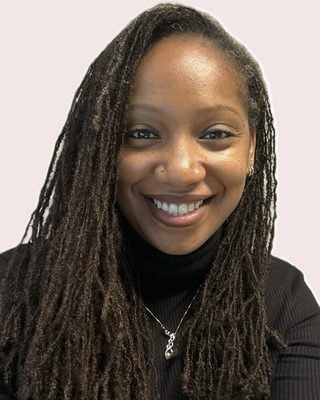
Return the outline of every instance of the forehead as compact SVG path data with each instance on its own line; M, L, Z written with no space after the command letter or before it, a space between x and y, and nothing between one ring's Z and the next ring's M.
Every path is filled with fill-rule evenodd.
M133 93L131 103L139 97L159 99L162 93L167 94L170 89L170 96L176 97L177 101L181 101L181 96L184 96L182 100L192 102L193 99L200 99L206 96L208 101L212 101L213 97L219 102L219 96L237 97L246 109L243 93L243 78L237 71L227 56L210 42L206 40L196 37L190 37L172 36L162 40L152 47L142 60L138 69L134 80Z
M224 54L209 41L197 37L183 36L172 36L163 39L154 45L146 54L142 60L139 69L145 68L148 65L163 64L170 65L173 70L181 68L183 66L189 68L190 72L200 66L203 66L207 63L223 63L225 67L231 70L235 73L235 69L233 68L231 63Z

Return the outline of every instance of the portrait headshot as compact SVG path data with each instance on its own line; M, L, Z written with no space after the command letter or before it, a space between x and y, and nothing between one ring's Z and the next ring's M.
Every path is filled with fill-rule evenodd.
M320 267L317 255L320 193L317 188L319 133L317 122L320 61L317 52L316 6L310 1L300 6L272 2L268 6L252 1L215 4L206 0L161 3L149 0L111 5L104 1L44 3L36 0L30 4L6 5L2 18L3 58L1 78L2 123L0 170L1 197L0 264L0 400L131 400L208 400L320 400Z

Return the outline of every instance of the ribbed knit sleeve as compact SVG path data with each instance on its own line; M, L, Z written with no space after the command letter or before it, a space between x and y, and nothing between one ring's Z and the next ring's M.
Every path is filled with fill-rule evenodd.
M278 259L274 259L271 268L267 289L267 308L270 325L280 333L287 344L287 348L278 355L271 387L272 393L272 400L320 400L320 309L312 293L304 281L302 273L290 264Z

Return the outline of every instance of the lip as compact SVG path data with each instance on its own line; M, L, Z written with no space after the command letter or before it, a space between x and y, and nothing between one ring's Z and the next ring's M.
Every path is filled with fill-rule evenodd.
M182 197L162 195L153 195L151 196L145 196L145 201L148 209L153 218L164 225L170 227L174 227L179 228L191 226L198 223L205 215L207 211L208 207L208 201L204 202L199 208L187 214L175 216L176 215L171 215L159 208L154 204L153 199L156 199L162 202L175 203L173 204L194 203L203 200L212 200L205 196L184 196Z

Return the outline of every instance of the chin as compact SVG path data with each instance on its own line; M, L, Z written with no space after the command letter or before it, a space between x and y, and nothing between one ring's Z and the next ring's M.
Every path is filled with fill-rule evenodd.
M208 236L202 240L181 242L181 240L173 240L161 241L160 244L158 240L152 241L145 239L149 243L160 251L167 254L172 255L185 255L191 253L196 250L204 244L212 235Z

